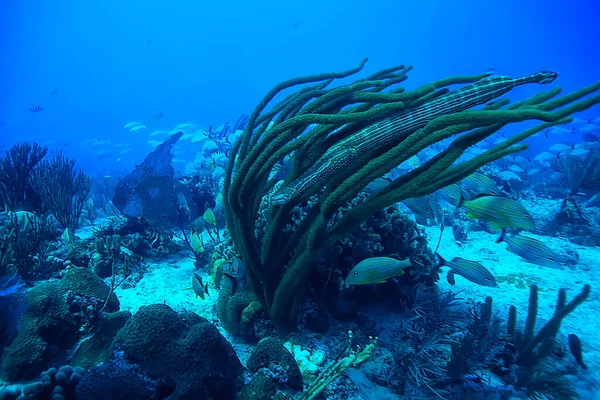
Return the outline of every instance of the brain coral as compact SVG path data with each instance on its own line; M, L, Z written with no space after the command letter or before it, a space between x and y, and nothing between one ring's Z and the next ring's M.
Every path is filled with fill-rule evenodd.
M124 358L128 363L137 364L142 372L151 379L157 380L161 379L175 382L174 396L180 399L223 398L234 398L237 391L236 379L241 375L243 368L232 347L213 325L205 319L192 313L178 314L168 306L159 304L142 307L125 325L117 334L113 343L113 351L122 352Z

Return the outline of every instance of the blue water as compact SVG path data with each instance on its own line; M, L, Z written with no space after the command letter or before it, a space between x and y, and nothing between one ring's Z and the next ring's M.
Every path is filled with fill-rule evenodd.
M45 143L53 150L61 149L90 173L126 172L149 152L148 133L156 129L169 129L181 122L192 122L204 128L235 121L240 114L249 112L274 84L292 77L351 68L369 56L366 73L403 63L415 66L405 86L412 87L448 75L478 73L493 67L497 73L518 77L545 68L561 73L557 83L569 91L599 79L600 47L597 38L597 5L591 0L548 3L542 0L493 2L485 1L402 1L398 0L334 1L108 1L99 2L22 0L2 3L0 14L0 143L5 148L24 139ZM79 145L86 139L136 143L136 150L117 162L115 158L97 159L98 148ZM128 121L142 121L149 131L135 134L121 128ZM512 91L512 99L541 90L535 84ZM585 118L600 116L597 106L578 116ZM41 113L30 113L30 103L45 108ZM533 146L542 150L549 142L533 140ZM553 141L575 141L568 137L553 136ZM153 116L158 111L165 114L160 120Z

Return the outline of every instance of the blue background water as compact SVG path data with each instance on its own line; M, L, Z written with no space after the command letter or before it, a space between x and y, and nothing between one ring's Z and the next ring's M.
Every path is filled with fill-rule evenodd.
M600 45L597 38L598 7L593 0L573 0L566 2L536 0L496 2L459 0L453 1L350 0L342 1L182 1L11 1L3 1L0 13L0 121L0 143L5 147L23 139L34 139L56 148L69 144L64 151L86 169L100 171L115 160L96 158L93 147L78 145L86 139L134 142L140 146L126 157L138 163L150 149L148 133L155 129L169 129L180 122L193 122L207 127L235 121L240 114L249 112L271 86L290 77L351 68L368 55L367 73L402 63L414 65L407 86L411 87L447 75L477 73L494 67L497 73L518 76L546 68L561 73L558 82L568 91L600 79ZM149 131L135 133L122 129L127 121L142 121ZM539 85L516 89L513 99L541 89ZM29 103L43 106L43 113L28 112ZM597 107L580 116L590 118L600 115ZM164 118L154 119L153 113L165 112ZM50 88L58 90L56 96L48 93ZM554 141L574 139L554 137Z

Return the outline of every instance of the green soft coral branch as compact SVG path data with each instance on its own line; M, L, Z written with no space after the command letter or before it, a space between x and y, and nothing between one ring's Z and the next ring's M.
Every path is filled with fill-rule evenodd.
M260 244L255 238L254 231L261 203L269 200L263 198L276 183L276 179L268 179L273 167L281 159L292 154L293 167L287 179L291 181L309 170L319 158L332 149L344 150L347 138L368 125L404 109L411 109L447 93L449 84L476 82L489 74L445 78L409 91L391 86L404 81L411 67L398 66L379 72L350 84L327 89L334 79L351 75L362 69L364 63L346 72L293 79L276 86L255 109L241 138L233 147L226 172L224 199L227 224L233 240L249 270L250 279L254 290L275 324L281 328L293 326L296 308L302 301L302 292L315 259L324 253L335 241L343 238L374 212L404 199L426 195L466 177L483 165L524 148L519 142L542 130L565 121L570 115L600 102L599 94L582 99L600 89L600 82L558 98L560 87L539 93L526 100L512 104L505 98L499 99L481 110L459 112L434 119L421 129L399 140L397 145L363 154L325 182L326 188L320 197L320 204L314 204L290 236L282 236L294 207L316 192L304 193L287 204L266 208L266 228ZM451 137L455 137L448 148L421 166L397 179L385 189L344 214L341 219L330 225L333 214L373 180L427 147ZM537 118L545 122L516 135L473 159L457 163L466 150L508 124ZM267 112L265 108L281 91L299 84L314 84L286 97ZM309 124L319 125L307 132Z

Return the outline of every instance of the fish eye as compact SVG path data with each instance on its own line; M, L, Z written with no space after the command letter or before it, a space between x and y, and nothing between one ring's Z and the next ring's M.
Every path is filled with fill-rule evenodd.
M354 271L352 275L354 276L358 276L358 272L356 271Z

